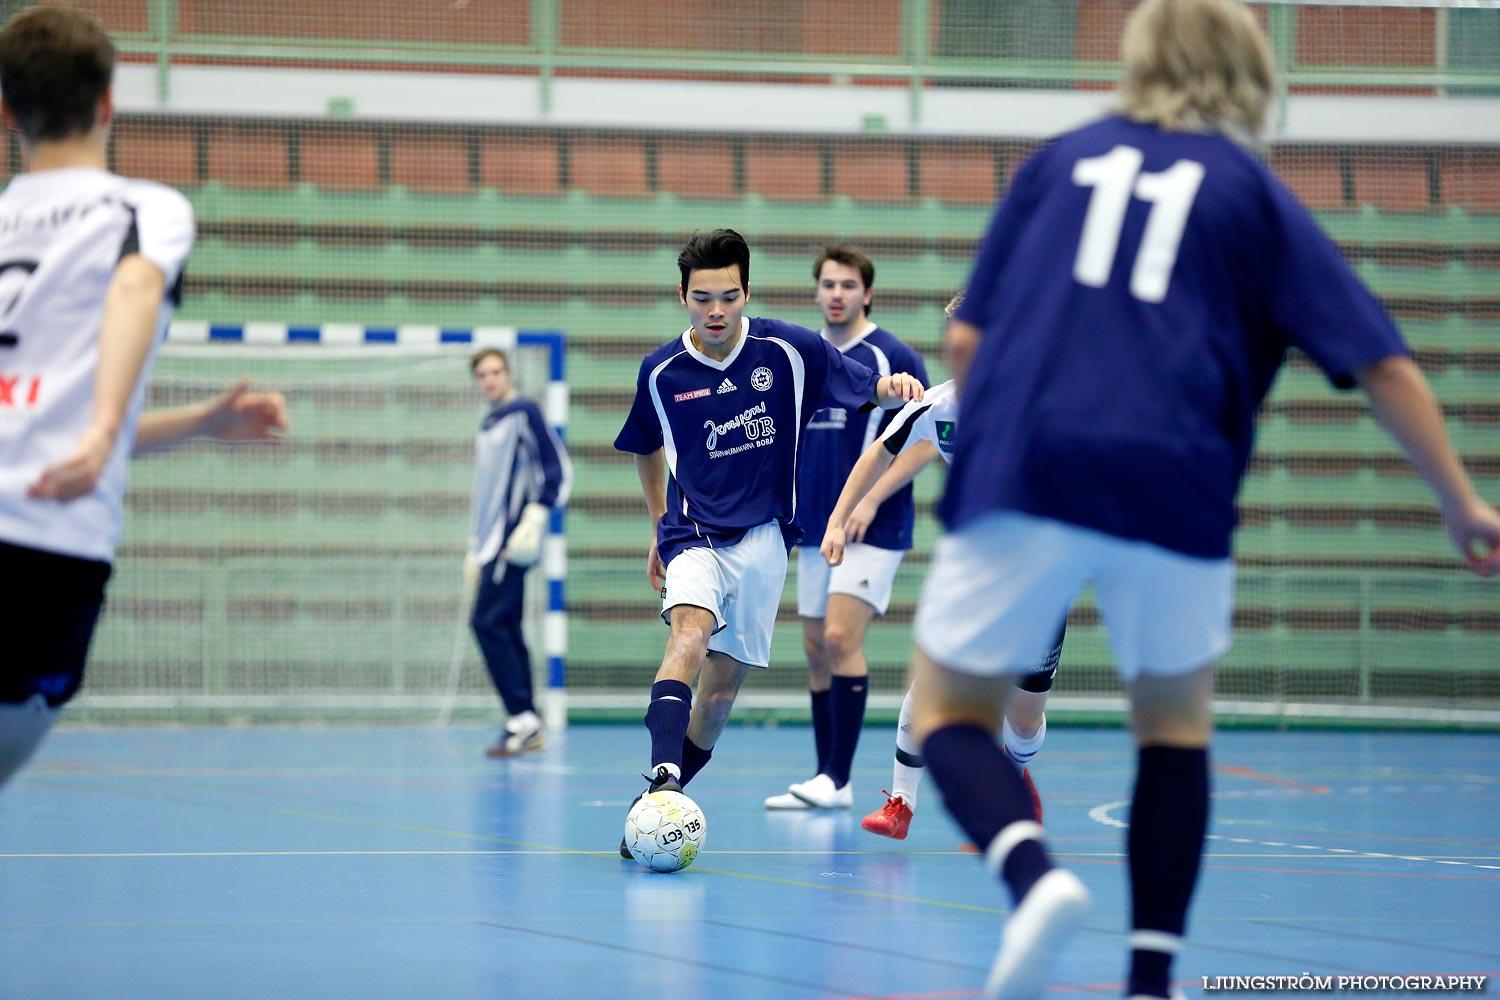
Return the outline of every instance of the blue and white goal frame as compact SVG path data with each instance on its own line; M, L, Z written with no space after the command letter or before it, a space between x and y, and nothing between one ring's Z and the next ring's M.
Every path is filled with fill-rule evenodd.
M495 326L456 328L430 325L366 326L354 324L326 324L309 326L270 322L228 324L176 319L170 325L166 343L174 345L203 345L213 343L234 343L259 346L319 345L343 347L389 345L411 348L467 347L475 350L490 347L508 352L519 347L545 349L548 357L548 382L541 402L545 418L565 443L570 396L566 379L566 336L557 330L526 330ZM554 507L543 552L543 568L547 582L547 600L542 632L547 668L547 694L543 708L548 726L558 730L567 724L566 664L568 627L565 598L567 562L564 509Z

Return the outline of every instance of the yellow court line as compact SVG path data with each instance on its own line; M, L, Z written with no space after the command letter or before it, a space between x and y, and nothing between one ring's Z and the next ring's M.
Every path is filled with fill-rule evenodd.
M419 833L499 844L526 849L527 853L619 859L617 852L588 851L516 841L475 833L384 822L278 808L271 808L268 812L299 818L351 825ZM828 891L971 912L1002 915L1008 913L1007 909L896 895L835 885L744 873L694 866L695 872L745 880ZM735 852L741 854L774 855L779 852ZM800 855L820 855L827 852L795 852Z
M389 850L313 850L253 851L61 852L0 853L0 859L67 859L235 857L442 856L566 856L570 855L616 857L615 852L585 851L541 846L528 849L504 850L425 850L411 849ZM885 856L888 852L796 850L732 851L714 851L716 855L763 857L784 857ZM969 853L955 851L913 851L889 856L952 856L975 857Z
M529 849L493 850L293 850L271 851L62 852L0 853L0 860L90 859L235 857L338 857L419 856L565 856L569 855L614 857L613 852L585 851L547 847L536 847ZM908 851L904 852L791 850L723 850L713 852L715 856L782 857L974 857L969 853L957 851ZM1331 853L1214 853L1210 859L1347 859L1349 851ZM1124 859L1124 852L1068 852L1055 857L1060 861L1087 858ZM1500 855L1439 855L1423 855L1423 860L1478 861L1500 861ZM739 873L719 872L737 878ZM695 867L699 871L710 871L706 868Z

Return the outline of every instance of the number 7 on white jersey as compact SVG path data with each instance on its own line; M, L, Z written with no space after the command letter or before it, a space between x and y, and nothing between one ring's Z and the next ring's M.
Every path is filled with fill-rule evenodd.
M1075 184L1093 188L1073 272L1076 280L1091 287L1106 287L1112 270L1126 213L1132 195L1152 204L1131 276L1130 291L1135 297L1145 302L1161 303L1166 295L1190 209L1203 178L1205 168L1196 161L1180 160L1160 173L1140 173L1144 154L1133 147L1121 145L1102 156L1078 160L1071 175Z

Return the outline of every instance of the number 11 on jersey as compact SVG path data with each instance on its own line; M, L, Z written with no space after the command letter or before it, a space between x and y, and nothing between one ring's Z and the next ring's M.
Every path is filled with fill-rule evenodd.
M1191 206L1204 176L1204 167L1196 161L1180 160L1160 173L1140 173L1144 154L1134 147L1119 145L1103 156L1081 159L1075 165L1071 179L1080 186L1093 188L1074 265L1074 278L1088 287L1106 287L1114 264L1125 216L1132 196L1152 204L1131 274L1130 291L1139 300L1156 303L1164 301Z

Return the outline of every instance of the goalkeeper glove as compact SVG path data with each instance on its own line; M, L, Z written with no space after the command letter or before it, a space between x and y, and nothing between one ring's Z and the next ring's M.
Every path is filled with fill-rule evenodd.
M530 503L524 508L517 524L507 539L503 553L504 561L519 567L529 567L538 561L550 518L550 510L540 503Z

